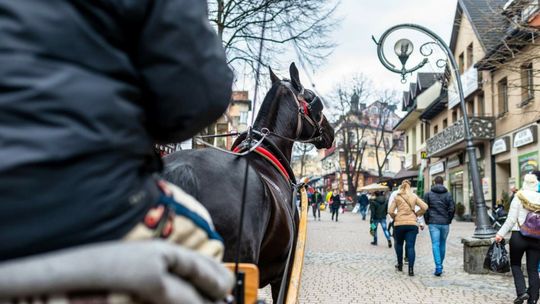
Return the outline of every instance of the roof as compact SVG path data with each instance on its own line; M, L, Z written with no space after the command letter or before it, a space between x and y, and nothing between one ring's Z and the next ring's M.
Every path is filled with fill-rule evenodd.
M430 87L432 85L437 81L441 79L443 75L443 73L439 73L433 72L429 73L425 72L420 72L422 73L417 73L417 82L419 87L419 91L421 92L426 89Z
M502 16L503 7L508 0L459 0L457 5L453 28L450 43L450 50L455 51L456 44L462 17L464 12L471 22L473 29L481 44L485 52L488 52L499 44L504 36L507 25L507 19Z
M426 108L420 117L421 119L430 120L432 119L447 108L448 98L447 94L448 93L444 92L427 108Z
M393 180L399 180L404 179L417 177L418 175L418 170L413 170L401 169L393 178Z

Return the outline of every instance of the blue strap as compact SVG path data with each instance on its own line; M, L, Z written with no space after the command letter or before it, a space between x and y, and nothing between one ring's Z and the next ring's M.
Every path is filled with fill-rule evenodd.
M223 243L222 237L214 230L210 226L206 220L199 215L173 199L173 198L162 193L161 192L158 203L165 205L169 207L174 210L177 215L183 216L189 219L197 226L203 230L207 233L209 239L217 240Z

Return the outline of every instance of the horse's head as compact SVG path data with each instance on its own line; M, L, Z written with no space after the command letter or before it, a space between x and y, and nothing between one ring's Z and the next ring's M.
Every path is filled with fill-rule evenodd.
M309 142L315 145L316 149L329 148L332 146L334 139L334 130L323 113L323 104L321 99L312 91L303 87L300 81L298 69L293 62L290 66L290 81L279 79L270 68L270 76L273 84L280 82L289 89L297 107L298 115L298 120L296 134L297 141Z

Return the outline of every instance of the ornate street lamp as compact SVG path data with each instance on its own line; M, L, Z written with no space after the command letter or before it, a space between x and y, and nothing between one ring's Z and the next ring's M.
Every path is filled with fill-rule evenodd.
M377 53L380 61L387 69L402 76L401 82L406 83L406 75L415 71L421 68L428 63L428 57L433 54L432 45L436 45L443 51L450 62L450 69L453 73L456 80L462 113L465 133L466 149L469 161L469 170L471 174L473 189L473 195L477 210L476 225L475 231L473 236L476 238L492 238L496 233L490 224L488 217L487 210L483 193L476 155L476 150L473 143L464 97L460 73L452 52L442 38L430 30L422 26L414 24L400 24L390 28L384 32L379 41L372 37L377 46ZM420 63L410 69L406 68L406 63L414 49L413 43L407 39L399 39L394 46L394 50L402 65L400 69L387 60L383 48L385 41L390 34L401 29L410 29L418 31L428 36L431 40L421 45L419 51L424 58ZM435 64L441 68L446 66L447 60L443 59L438 59Z

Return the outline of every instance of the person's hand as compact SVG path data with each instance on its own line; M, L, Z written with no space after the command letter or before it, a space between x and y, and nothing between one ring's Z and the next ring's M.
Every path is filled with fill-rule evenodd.
M419 224L421 225L419 226L422 231L424 230L425 226L423 224Z
M504 239L504 237L498 234L495 236L495 240L498 244L499 243Z

